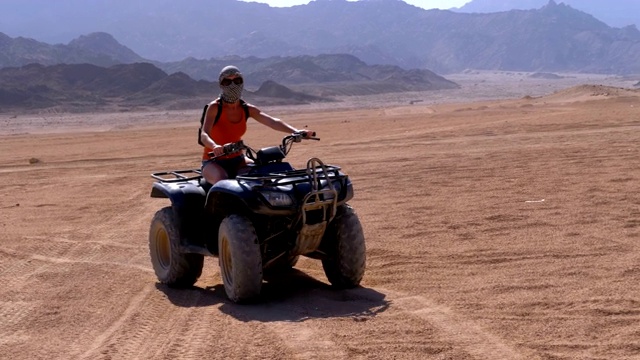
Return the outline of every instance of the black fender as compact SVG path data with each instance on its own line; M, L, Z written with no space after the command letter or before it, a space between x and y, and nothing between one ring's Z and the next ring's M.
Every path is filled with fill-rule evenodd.
M349 177L346 177L346 178L342 184L341 183L340 191L338 195L338 205L341 205L352 199L354 196L354 192L353 188L352 183Z
M153 184L150 196L153 198L169 198L174 206L179 207L193 206L201 203L200 208L203 208L206 196L206 192L198 182L194 181L189 181L187 182L156 182Z
M206 239L205 226L210 223L204 208L206 197L206 193L198 181L189 181L185 182L156 182L153 184L150 196L153 198L166 198L170 199L174 213L179 222L179 227L181 234L181 238L183 245L197 245L204 246Z
M248 215L255 214L275 216L282 215L292 215L296 213L296 209L292 208L282 209L276 209L272 208L265 203L249 183L235 180L220 180L209 189L206 199L205 206L206 211L217 216L224 216L230 213L239 213Z

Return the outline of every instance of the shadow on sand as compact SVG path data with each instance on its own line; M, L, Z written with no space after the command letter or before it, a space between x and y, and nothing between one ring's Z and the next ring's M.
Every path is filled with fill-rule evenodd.
M357 320L364 320L386 310L389 305L386 295L372 289L361 287L345 290L337 290L328 285L298 270L294 269L287 273L265 274L265 279L260 296L256 300L246 304L236 304L227 299L222 283L208 288L193 287L186 289L174 289L162 284L156 284L157 288L166 294L167 298L175 305L183 307L202 307L220 304L220 311L242 321L302 321L313 318L351 317Z

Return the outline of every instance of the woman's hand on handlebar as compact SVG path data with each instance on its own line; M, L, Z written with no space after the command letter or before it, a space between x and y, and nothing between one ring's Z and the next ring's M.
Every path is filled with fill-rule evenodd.
M309 130L299 130L296 132L302 134L304 139L318 139L314 136L316 136L316 132Z
M223 146L216 144L213 148L211 152L209 152L209 156L213 157L217 157L223 155L224 155L225 151Z

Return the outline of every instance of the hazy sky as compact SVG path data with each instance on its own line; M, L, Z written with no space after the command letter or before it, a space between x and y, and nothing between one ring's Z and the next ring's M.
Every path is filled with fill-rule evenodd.
M459 7L471 1L472 0L402 0L409 4L427 9L439 8L442 9L447 9L455 7ZM304 4L308 4L311 0L243 0L241 1L253 2L266 3L273 7L287 7L291 6Z

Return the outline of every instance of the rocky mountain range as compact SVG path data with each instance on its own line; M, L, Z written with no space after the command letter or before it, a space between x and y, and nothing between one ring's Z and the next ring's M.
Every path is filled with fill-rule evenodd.
M274 81L290 86L299 88L305 85L308 92L318 92L313 89L313 85L326 85L321 92L327 95L335 95L335 91L328 90L329 85L341 93L348 93L352 95L364 95L383 92L416 91L445 89L454 88L455 84L429 70L423 69L414 69L406 70L395 65L369 65L352 55L342 54L328 54L316 56L302 55L298 56L261 58L251 57L244 58L236 56L201 60L190 58L179 62L161 63L156 65L169 73L179 71L184 72L196 79L217 80L219 69L231 63L239 67L246 76L247 84L251 86L257 86L266 81ZM362 88L361 84L368 84Z
M564 4L551 0L540 8L492 13L464 13L416 8L400 0L316 0L304 5L275 9L264 4L230 0L144 0L121 2L115 7L112 0L93 0L90 6L83 0L69 0L52 5L48 0L5 0L0 3L0 30L11 36L23 36L49 42L74 39L81 34L89 34L97 31L109 33L125 46L145 58L165 63L173 69L185 72L191 71L186 65L213 58L218 59L230 56L265 58L328 54L350 54L369 64L394 65L407 69L427 69L443 74L472 69L487 69L540 72L573 71L628 74L640 72L640 32L635 26L613 28L591 15ZM190 76L202 77L193 71Z
M151 107L155 109L189 109L198 108L218 95L217 81L195 80L183 72L168 73L150 63L141 62L130 64L122 64L105 67L89 64L65 64L51 65L31 64L20 67L7 67L0 69L0 112L22 109L40 109L55 108L61 111L88 111L130 109ZM396 66L367 65L351 55L326 55L315 57L310 56L261 60L236 58L236 64L253 63L244 77L250 80L243 95L246 101L257 102L263 105L289 105L336 101L334 97L340 95L358 95L419 90L453 89L459 86L427 70L404 70ZM287 86L272 80L272 77L291 85ZM220 66L214 72L219 72Z
M51 44L30 38L0 33L0 109L61 107L73 111L101 108L145 107L194 108L216 96L218 71L225 65L234 64L242 69L247 80L246 100L269 104L298 104L319 101L333 101L340 96L457 88L456 84L431 70L444 74L474 69L536 72L540 76L557 76L552 72L592 72L614 74L640 74L640 31L634 26L613 28L586 13L552 0L537 9L471 14L437 10L427 11L408 5L400 0L370 0L355 2L343 0L315 0L308 5L280 8L234 0L186 0L180 5L170 0L156 0L151 8L144 6L148 0L122 3L116 8L106 0L96 0L90 8L78 0L68 0L55 6L37 10L25 22L50 17L65 25L65 32L72 32L79 26L87 29L106 28L113 30L116 36L106 32L87 32L63 44ZM0 29L12 27L12 17L21 6L37 3L41 0L6 0L0 3L0 13L9 3L17 6L0 16ZM214 17L210 12L213 4L239 16ZM162 55L157 58L136 53L140 49ZM175 62L164 60L178 55L186 55ZM73 17L67 13L71 5L77 6ZM89 8L94 17L79 16ZM63 28L52 25L50 34ZM480 4L480 0L475 0L467 5Z
M640 26L640 1L634 0L617 0L613 1L593 0L559 0L576 9L590 14L611 26L618 27L625 27L631 25ZM508 11L516 9L524 10L537 9L547 4L549 0L472 0L463 6L452 10L460 12L473 13L488 13Z
M32 39L22 37L12 38L0 32L0 67L13 67L36 63L44 65L89 63L100 66L110 66L118 64L125 64L139 62L149 62L128 48L117 42L110 34L102 33L94 33L78 37L67 44L60 44L52 45Z
M63 64L47 66L39 64L32 64L21 67L12 67L0 69L0 108L6 111L20 108L41 109L56 107L62 107L66 110L77 111L102 108L115 103L129 106L150 105L154 102L159 103L168 96L175 98L183 98L210 93L213 85L203 81L198 82L181 73L169 75L151 64L145 63L127 65L123 64L106 68L89 64Z

